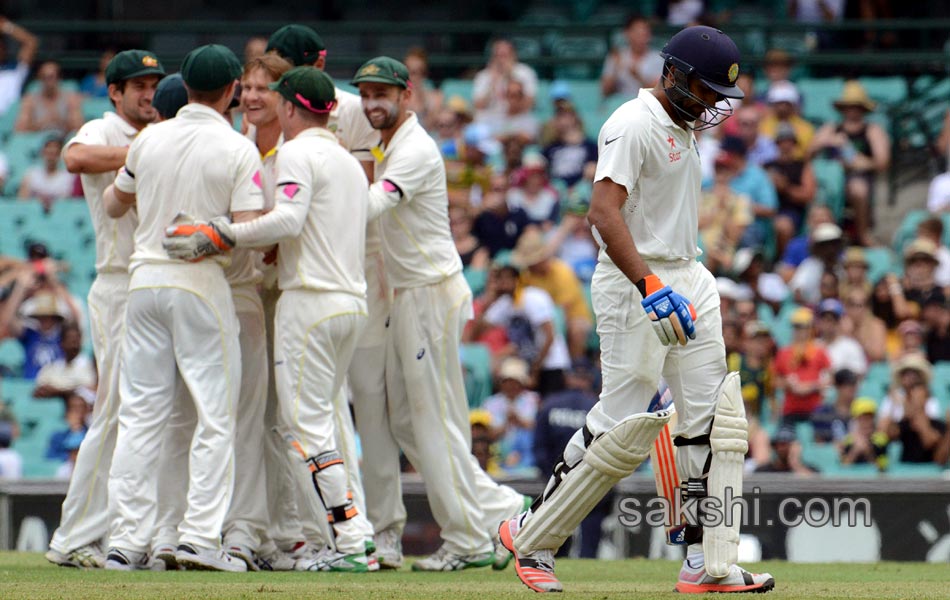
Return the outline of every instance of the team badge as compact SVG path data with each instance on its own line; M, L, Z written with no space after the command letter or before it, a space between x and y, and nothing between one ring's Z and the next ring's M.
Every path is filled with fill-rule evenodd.
M155 57L146 55L142 59L142 64L147 67L158 67L158 62Z
M262 184L262 180L260 171L256 171L253 177L252 178L252 182L260 189L262 189L263 185Z
M299 191L299 186L294 183L288 183L283 186L283 192L288 200L292 200Z
M371 64L366 66L360 71L360 75L375 75L379 73L380 69L377 65Z
M733 63L730 67L728 71L728 78L730 83L734 83L738 76L739 70L739 66L737 63Z

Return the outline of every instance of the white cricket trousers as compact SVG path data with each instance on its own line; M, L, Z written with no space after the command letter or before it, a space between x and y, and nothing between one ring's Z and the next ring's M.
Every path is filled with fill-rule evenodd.
M61 520L49 544L52 549L65 554L75 549L107 537L109 528L108 475L111 466L118 428L120 347L128 294L129 276L125 273L99 273L92 285L87 298L89 314L91 338L98 371L98 384L96 401L93 408L92 421L80 448L63 506Z
M122 355L118 440L109 483L110 500L115 512L110 546L132 551L148 551L156 527L158 478L154 466L162 446L166 424L173 411L177 371L186 385L197 411L197 425L190 445L187 507L179 529L179 542L207 549L220 547L221 530L233 490L235 408L238 398L241 370L238 326L230 289L219 266L213 264L142 266L133 275L132 288L137 281L153 281L155 286L130 290ZM181 273L180 279L201 292L170 286L168 274L172 268Z
M472 316L472 293L460 272L430 286L397 290L393 302L388 335L386 378L389 404L388 411L392 432L407 457L426 482L426 492L434 518L440 526L445 548L452 553L465 555L492 551L491 531L504 519L517 514L522 509L522 496L510 488L496 484L479 466L471 451L471 433L459 351L460 339L464 325ZM396 488L386 498L401 498L401 489Z
M359 514L353 503L348 474L340 447L339 422L344 416L349 420L348 407L346 415L339 415L342 385L366 318L366 299L345 293L295 290L283 290L277 305L275 328L275 375L281 421L289 430L285 434L289 452L297 450L293 468L301 490L308 490L305 503L311 520L331 519L335 537L332 542L339 551L347 554L364 552L365 529L356 518Z

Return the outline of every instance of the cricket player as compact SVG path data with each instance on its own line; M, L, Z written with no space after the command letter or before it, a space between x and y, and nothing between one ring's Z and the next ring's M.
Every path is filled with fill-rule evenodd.
M425 480L432 513L442 529L443 546L436 553L413 564L414 571L449 571L491 565L494 557L490 523L523 510L523 497L512 489L495 484L480 468L471 452L470 426L459 355L459 342L463 326L472 315L471 292L461 273L462 265L449 231L444 163L436 145L407 107L412 93L407 66L389 57L377 57L362 65L351 82L359 87L363 109L372 126L380 132L382 144L373 152L377 160L375 180L369 192L370 218L379 218L387 277L395 292L387 332L386 366L387 410L391 433ZM383 498L402 498L398 477L391 477L392 485Z
M341 447L348 466L355 503L361 514L360 518L370 554L371 567L398 568L402 564L401 542L401 526L406 517L401 498L394 500L388 493L397 488L394 479L399 477L399 448L390 432L386 410L385 365L385 331L391 303L392 291L386 279L378 223L375 219L367 223L364 276L367 284L367 320L358 344L347 380L352 391L353 408L360 433L363 454L362 475L358 467L352 419L347 418L345 394L337 398ZM373 182L375 161L372 151L379 143L379 134L372 127L364 114L359 97L335 87L337 102L330 114L328 129L336 135L343 147L356 157L365 171L368 182ZM269 40L267 48L297 65L309 64L321 70L326 67L327 49L321 37L309 27L293 23L276 31Z
M276 310L275 371L285 441L295 450L296 477L310 489L305 501L313 519L327 519L333 528L332 546L309 570L368 572L365 538L355 519L358 513L353 501L345 460L339 448L335 399L339 393L366 315L366 284L362 277L367 200L366 178L357 160L346 151L326 127L336 98L332 79L317 68L307 66L291 69L270 87L283 96L278 112L285 141L278 156L278 183L276 208L261 219L233 225L224 217L196 227L171 228L165 246L171 256L193 259L235 247L260 247L279 242L278 281L282 293Z
M168 418L172 411L177 376L185 382L196 409L197 424L191 444L187 508L180 526L176 564L188 568L243 572L246 565L221 549L221 532L233 490L235 417L241 378L241 360L235 309L220 261L188 262L169 258L162 245L164 228L184 212L204 221L227 214L237 222L258 217L264 204L258 180L261 163L253 144L233 130L224 116L233 96L242 67L230 49L215 44L196 48L186 56L180 68L190 101L175 117L145 130L130 146L125 164L103 196L109 216L119 217L135 206L140 217L134 238L120 380L119 434L109 482L110 501L116 512L106 567L125 570L150 566L149 549L155 531L157 478L152 465L159 453Z
M518 578L535 592L562 591L554 572L554 554L603 495L644 460L660 430L670 418L669 411L647 412L661 375L671 388L679 421L673 432L683 500L723 500L729 487L733 496L741 496L743 459L747 449L747 427L737 373L727 373L717 290L714 278L697 259L697 215L701 174L694 131L721 123L732 111L716 108L717 101L744 96L735 84L739 71L739 52L727 34L706 26L687 27L672 37L663 49L664 71L659 87L641 90L637 98L619 107L600 130L597 172L588 219L601 248L591 288L602 352L603 390L584 425L569 442L543 494L526 513L500 524L500 540L515 554ZM688 551L675 588L680 593L763 592L775 586L770 574L751 574L736 565L741 511L729 509L735 519L702 525L695 520L685 530Z
M111 464L118 426L118 377L119 353L129 281L128 269L137 217L135 210L114 221L106 215L102 200L103 193L125 161L128 147L139 132L157 117L152 102L159 81L166 73L154 54L140 50L126 50L115 55L106 67L105 77L114 110L85 124L65 146L64 158L69 171L80 174L96 237L96 278L90 289L88 301L93 347L97 362L99 384L90 427L80 448L65 501L59 527L54 532L46 558L55 564L76 567L104 567L105 558L98 543L107 536L109 524L107 474Z

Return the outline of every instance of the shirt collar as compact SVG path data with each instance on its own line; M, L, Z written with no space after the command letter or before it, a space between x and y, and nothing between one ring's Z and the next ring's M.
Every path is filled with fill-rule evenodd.
M113 124L120 128L122 133L130 137L135 137L140 131L114 112L111 111L104 113L103 118L107 123Z
M199 103L189 103L180 109L175 118L206 119L216 120L230 127L232 125L226 120L222 114L210 107Z
M411 111L408 111L408 117L399 128L390 140L389 144L384 147L384 155L388 155L391 148L395 146L411 133L418 125L418 119L415 113ZM381 143L379 147L383 147Z
M678 127L652 92L653 88L641 88L638 94L638 98L645 102L648 108L659 121L666 127Z
M323 127L312 127L299 132L294 139L313 138L324 138L339 143L338 139L334 133Z

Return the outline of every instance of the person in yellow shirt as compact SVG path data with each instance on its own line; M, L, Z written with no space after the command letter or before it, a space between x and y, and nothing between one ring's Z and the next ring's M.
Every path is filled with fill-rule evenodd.
M801 99L798 89L794 84L788 81L776 81L769 87L766 97L768 105L768 113L760 124L760 133L775 141L779 127L783 123L787 123L793 128L798 146L794 158L799 159L804 159L815 132L814 126L798 113Z
M554 301L564 312L569 351L572 359L581 358L585 353L588 337L593 326L593 318L578 277L567 263L554 256L544 241L541 231L534 227L529 227L519 239L511 257L512 264L522 269L521 283L526 286L538 287L548 292Z

